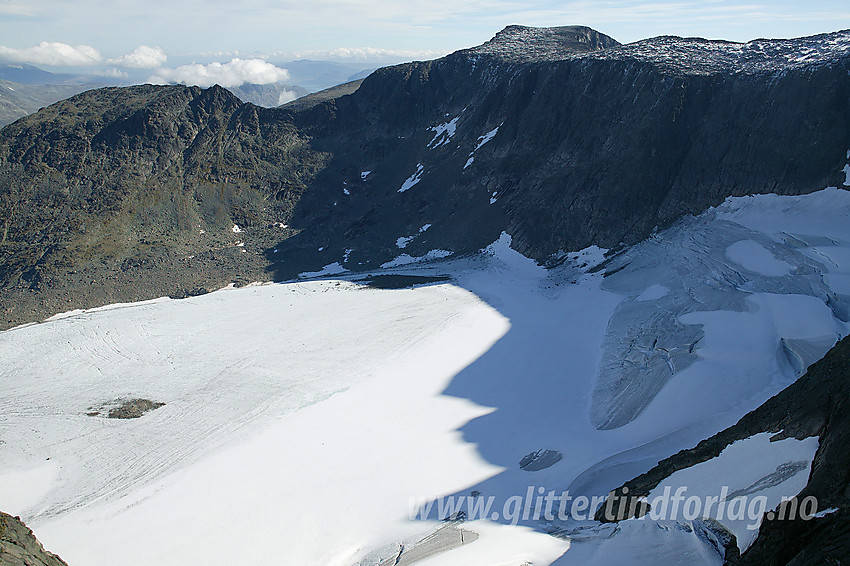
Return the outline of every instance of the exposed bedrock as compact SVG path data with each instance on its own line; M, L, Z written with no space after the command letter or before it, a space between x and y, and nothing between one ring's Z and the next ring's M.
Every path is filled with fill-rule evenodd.
M576 251L595 243L606 248L635 243L686 214L700 212L729 196L769 192L797 194L845 184L850 144L850 34L843 32L794 40L759 41L746 44L664 37L623 45L591 29L578 27L540 29L511 26L483 45L434 60L378 69L358 86L271 110L244 103L220 87L141 86L88 91L13 123L0 132L0 298L4 327L66 310L167 295L181 297L199 290L264 278L286 279L336 263L352 271L374 269L403 253L418 258L436 249L459 254L477 250L509 232L516 250L542 261L561 250ZM847 317L847 298L835 296L833 307ZM653 355L646 362L662 369L666 361Z

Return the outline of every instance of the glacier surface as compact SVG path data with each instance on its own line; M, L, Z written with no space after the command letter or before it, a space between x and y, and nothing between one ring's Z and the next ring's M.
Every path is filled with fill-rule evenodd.
M850 192L831 189L800 197L759 196L732 199L698 217L689 218L618 254L595 248L569 254L559 266L546 269L511 249L507 233L477 256L398 258L384 273L451 276L451 282L394 290L369 289L352 281L359 275L321 273L322 279L230 289L178 301L164 300L80 312L0 333L0 509L23 516L47 547L72 564L278 563L352 566L411 540L430 540L446 530L440 516L410 518L410 501L472 495L495 498L495 509L531 488L600 496L666 457L725 428L793 381L807 365L848 332L850 281ZM718 555L687 522L600 524L588 520L467 519L462 530L476 533L459 546L421 558L417 565L638 563L651 555L659 563L718 563ZM86 415L87 409L124 398L145 398L166 404L138 419L118 420ZM522 469L530 454L550 454L544 465ZM738 460L717 469L734 470Z

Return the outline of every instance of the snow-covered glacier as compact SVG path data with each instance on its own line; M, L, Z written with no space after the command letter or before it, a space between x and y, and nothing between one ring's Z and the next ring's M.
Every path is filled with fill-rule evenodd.
M731 199L697 217L685 218L638 245L601 257L598 248L567 255L547 269L511 250L508 234L479 254L383 270L382 274L449 275L449 281L396 290L370 288L361 274L227 290L177 301L163 300L78 313L0 333L0 509L21 515L47 547L72 564L276 563L306 565L382 564L386 555L423 565L640 563L640 556L658 556L662 563L720 563L719 555L686 524L626 521L619 527L575 519L468 517L456 542L438 513L411 517L411 502L437 501L448 496L495 497L497 511L509 498L551 491L601 496L666 457L723 429L788 385L850 329L850 191L829 189L798 197L767 195ZM165 404L135 419L109 419L99 408L137 397ZM749 463L753 479L769 475L785 455L769 459ZM799 490L800 473L764 485L775 492ZM758 450L739 450L714 466L738 466Z
M762 196L733 200L696 218L686 218L664 232L623 252L611 262L602 288L626 296L610 320L603 348L603 361L593 397L591 419L601 429L622 426L635 419L673 377L685 371L700 358L700 347L707 346L704 326L710 319L724 325L724 311L755 313L764 309L775 319L772 329L765 325L753 329L752 346L768 337L798 375L830 349L850 319L850 289L841 274L842 266L831 258L842 255L847 243L847 214L839 207L833 211L821 208L821 202L844 199L845 192L825 191L818 200L804 197L781 198ZM744 384L736 387L735 397L754 393L771 382L769 373L760 378L756 375L741 375ZM746 347L736 332L722 348L730 356ZM822 311L818 321L811 320L810 311Z

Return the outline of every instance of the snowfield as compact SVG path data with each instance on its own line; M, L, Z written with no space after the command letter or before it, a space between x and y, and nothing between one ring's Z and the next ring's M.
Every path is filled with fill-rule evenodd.
M452 276L450 282L397 290L376 290L354 282L356 276L230 289L178 301L162 300L77 313L0 333L0 509L23 517L46 547L73 565L278 563L301 566L412 563L419 565L625 564L722 563L697 521L678 519L601 525L577 513L565 518L511 517L504 513L509 499L548 491L600 497L670 455L724 429L793 381L850 328L850 192L829 189L801 197L758 196L732 199L696 218L689 218L612 258L593 274L604 250L589 248L546 270L511 249L507 233L476 257L441 258L406 266L397 259L385 273ZM772 443L759 436L729 447L720 457L671 476L669 485L686 483L694 494L711 495L722 485L740 493L756 485L773 499L795 495L804 484L818 439ZM438 508L417 517L414 504L451 498L493 498L493 514L445 524ZM136 397L166 404L135 419L107 419L103 407ZM737 533L752 531L733 522L723 525Z
M649 499L662 493L665 488L675 489L681 486L688 486L688 496L704 498L719 494L724 486L728 489L730 506L737 498L746 504L745 497L751 497L756 494L766 497L765 510L775 509L786 495L798 493L806 486L814 457L819 444L818 438L812 437L799 441L793 438L770 442L770 433L762 433L730 445L716 458L674 473L653 490ZM761 520L757 519L750 522L744 513L739 519L725 519L721 522L736 535L737 543L741 552L745 551L755 540Z

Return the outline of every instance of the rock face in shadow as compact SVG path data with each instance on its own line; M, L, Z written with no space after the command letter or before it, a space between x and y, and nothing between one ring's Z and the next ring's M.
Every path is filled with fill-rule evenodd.
M469 252L493 242L503 229L512 235L514 248L541 261L560 250L578 250L592 244L608 247L633 243L685 214L700 212L729 196L760 192L801 193L844 183L847 158L850 83L847 32L809 40L737 44L664 37L622 47L600 40L595 51L582 42L580 50L557 42L557 32L509 28L485 45L436 60L380 69L368 77L356 92L293 117L312 132L312 147L333 156L297 205L292 225L304 231L278 246L276 269L282 278L293 275L286 262L312 258L311 271L347 257L346 267L375 266L402 253L396 242L426 225L432 226L403 249L414 258L434 249ZM804 65L794 58L800 49L822 43ZM528 42L511 41L516 36L527 36Z
M807 520L798 515L788 520L765 520L754 543L740 557L727 555L727 563L737 565L797 565L840 564L850 559L850 454L847 448L850 443L850 336L841 341L822 359L810 367L803 377L744 417L735 425L700 443L693 449L685 450L660 462L656 467L614 491L621 495L626 487L630 498L646 495L663 480L675 472L716 457L730 444L763 432L775 433L774 439L820 437L820 444L814 459L808 484L795 500L784 505L799 507L799 502L810 496L816 496L819 510L837 509L837 511ZM603 505L597 514L596 520L608 522ZM777 515L786 517L792 514L779 509Z
M538 471L548 468L560 461L563 457L562 453L555 450L541 449L534 452L530 453L523 457L519 463L520 469L531 472Z
M67 564L57 556L45 550L30 530L19 518L0 512L0 566L67 566Z
M793 40L758 41L745 44L665 37L625 45L586 27L537 29L511 25L486 44L438 59L378 69L355 88L328 92L305 103L269 109L244 104L224 89L144 86L86 92L17 122L0 132L0 301L3 327L73 308L166 295L187 296L191 290L262 278L286 279L336 263L350 270L374 269L403 253L418 258L435 249L460 254L478 250L508 232L516 249L541 261L562 250L578 250L593 244L609 248L638 241L681 216L702 211L729 196L765 192L799 194L845 183L850 131L850 32Z

